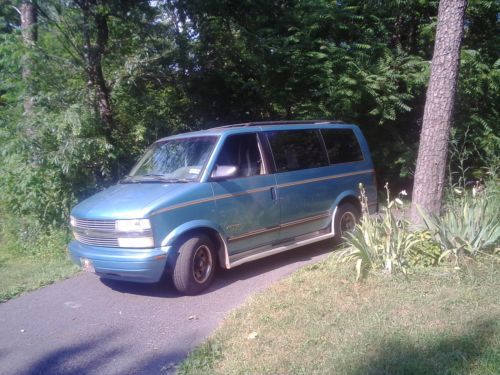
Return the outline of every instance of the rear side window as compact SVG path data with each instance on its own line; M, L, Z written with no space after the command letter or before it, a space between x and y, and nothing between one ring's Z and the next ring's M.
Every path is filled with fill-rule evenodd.
M363 156L357 139L354 133L351 129L322 129L321 131L331 164L345 163L359 161L363 160Z
M267 134L276 165L277 172L283 172L304 169L320 167L328 165L328 161L321 142L319 134L317 130L292 130L288 131L278 131L268 132Z

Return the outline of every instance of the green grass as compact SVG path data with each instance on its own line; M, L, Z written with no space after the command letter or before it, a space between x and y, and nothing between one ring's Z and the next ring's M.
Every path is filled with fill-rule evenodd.
M34 290L40 287L53 283L53 282L70 276L78 272L78 267L72 264L63 250L58 253L52 253L39 256L19 254L0 244L0 303L19 295L24 292Z
M78 272L79 268L72 264L66 251L66 247L71 238L70 234L65 227L51 227L32 217L15 215L0 205L0 303L15 297L25 292L33 290L70 276Z
M181 365L179 370L181 374L454 374L500 374L500 268L498 262L488 263L475 262L460 270L441 268L417 269L407 278L396 276L389 277L373 274L361 283L354 282L354 272L345 265L338 265L330 258L324 262L305 268L250 299L246 305L232 313L208 341L192 353Z

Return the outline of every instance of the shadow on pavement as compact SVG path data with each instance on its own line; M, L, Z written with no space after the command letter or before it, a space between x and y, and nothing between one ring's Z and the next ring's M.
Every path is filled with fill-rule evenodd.
M222 269L218 268L213 285L201 294L207 294L219 289L223 288L235 282L252 278L282 267L299 262L306 262L317 256L324 255L333 251L340 244L334 240L326 240L317 243L305 246L247 263L229 270ZM127 293L154 297L173 298L181 296L175 289L169 276L165 275L160 282L153 284L145 284L105 279L101 279L102 283L116 291L123 293Z
M498 363L498 353L496 349L495 332L498 332L498 319L492 319L476 322L458 336L450 332L438 333L425 341L416 342L403 335L385 338L382 345L373 350L373 354L359 359L357 365L349 374L433 374L470 373L480 360L484 370L491 369L493 375ZM110 329L88 339L80 340L75 344L56 347L30 361L28 356L24 371L14 372L21 375L48 374L52 375L69 374L87 375L96 374L172 374L176 372L177 365L185 358L184 351L172 351L158 350L144 356L139 361L127 362L126 354L131 342L123 337L120 331Z
M114 358L119 356L124 351L124 347L115 347L111 349L101 350L96 354L96 349L105 346L107 341L111 340L117 335L116 331L109 331L90 340L86 340L77 344L67 346L55 349L45 354L28 367L24 374L28 375L39 374L64 374L71 373L86 374L94 370L103 366Z
M131 363L123 362L123 355L129 350L126 346L131 344L121 338L118 330L108 330L90 339L82 340L76 339L77 344L56 348L46 353L40 358L34 360L31 364L27 364L26 370L17 373L21 375L51 375L74 374L82 375L99 374L172 374L174 369L169 367L173 364L179 363L185 356L184 352L173 352L157 351L137 362Z

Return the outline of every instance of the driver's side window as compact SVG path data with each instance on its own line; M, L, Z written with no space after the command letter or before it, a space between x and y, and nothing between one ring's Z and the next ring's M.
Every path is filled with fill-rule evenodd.
M229 177L232 178L246 177L264 174L264 165L258 145L257 134L252 133L229 136L225 141L216 161L214 172L218 169L221 170L224 168L236 167L235 173Z

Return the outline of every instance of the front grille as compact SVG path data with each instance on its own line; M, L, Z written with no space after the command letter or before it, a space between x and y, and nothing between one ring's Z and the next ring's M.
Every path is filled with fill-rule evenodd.
M78 219L73 217L71 221L74 236L76 240L82 243L95 246L110 247L119 247L117 239L118 234L115 230L115 220L94 220Z
M74 228L79 228L83 229L110 232L115 232L115 220L89 220L73 218Z
M82 243L90 245L106 247L119 247L118 242L116 238L101 238L88 236L81 234L80 234L76 231L74 231L74 235L76 240Z
M138 232L118 232L115 228L115 220L95 220L79 219L72 217L71 222L74 236L76 240L82 243L95 246L108 247L119 247L118 238L131 237L152 237L152 233L151 229Z

